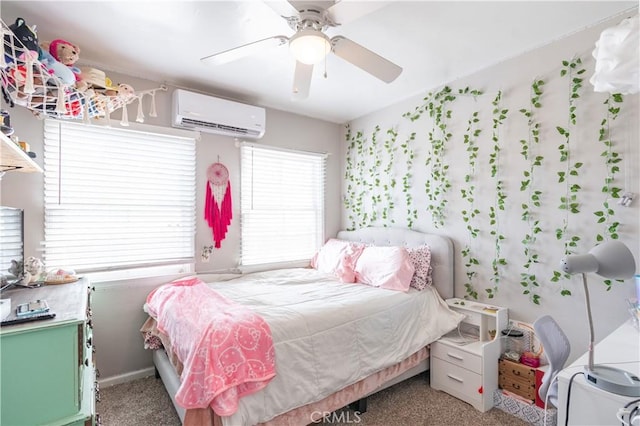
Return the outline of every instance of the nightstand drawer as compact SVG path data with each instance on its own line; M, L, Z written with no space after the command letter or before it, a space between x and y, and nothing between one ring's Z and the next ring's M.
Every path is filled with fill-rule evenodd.
M450 394L470 403L481 401L482 395L481 391L482 385L482 376L478 374L463 368L459 368L451 363L446 362L441 359L433 358L431 361L431 386L435 389L443 390Z
M431 345L431 356L479 374L482 374L482 358L479 356L440 342L436 342Z

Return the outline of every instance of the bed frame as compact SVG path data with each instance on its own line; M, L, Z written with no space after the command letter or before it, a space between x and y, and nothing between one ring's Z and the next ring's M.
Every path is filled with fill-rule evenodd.
M367 243L382 246L394 246L415 247L426 244L431 248L431 264L433 268L433 282L439 294L445 299L454 297L454 262L453 243L448 237L439 235L423 233L403 228L391 227L370 227L352 231L340 231L337 235L337 239ZM157 377L161 378L166 389L182 422L184 423L186 413L185 409L176 403L175 396L180 385L179 378L167 355L164 350L154 350L153 357ZM361 411L366 410L366 397L372 394L430 369L428 357L416 365L378 387L373 391L368 391L360 394L352 402L358 403L357 408ZM212 426L222 425L221 419L217 415Z

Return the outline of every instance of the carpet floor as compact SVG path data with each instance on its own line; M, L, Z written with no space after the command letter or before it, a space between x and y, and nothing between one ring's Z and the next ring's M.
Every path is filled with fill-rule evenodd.
M480 426L524 426L529 424L494 407L486 413L481 413L468 404L457 399L443 392L433 390L428 384L428 380L425 375L419 375L382 391L368 398L368 412L356 416L354 412L345 409L333 417L338 423L325 422L320 424L334 426L352 424L371 426L444 426L451 425ZM161 381L153 377L149 377L101 389L101 401L96 405L104 426L180 426L180 420Z

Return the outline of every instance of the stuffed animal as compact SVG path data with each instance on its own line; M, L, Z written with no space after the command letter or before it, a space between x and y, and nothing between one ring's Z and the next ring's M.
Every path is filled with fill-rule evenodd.
M13 67L20 66L24 69L24 65L28 58L36 59L38 55L38 45L36 31L28 26L23 18L18 17L15 22L9 26L11 32L5 34L3 39L4 47L4 55L5 63L9 65L14 64ZM14 107L14 101L4 81L1 87L4 99L10 107Z
M26 273L30 274L30 280L27 282L34 282L39 280L41 276L45 271L44 263L39 259L32 256L26 259L24 263L24 269Z
M74 65L78 60L80 51L79 47L61 39L56 39L51 42L48 47L49 52L54 59L66 66L74 73L76 83L81 80L80 73L81 75L81 70Z
M39 47L38 53L39 51L38 59L40 63L46 67L49 72L56 76L61 82L67 85L71 85L76 82L76 78L74 73L72 69L63 64L57 60L55 58L48 50Z
M38 50L38 42L35 30L26 25L26 21L22 18L18 17L15 22L8 27L12 32L4 36L5 62L9 64L15 62L25 62L27 58L27 54L33 58L37 58Z
M9 268L8 267L8 272L15 276L16 277L20 278L23 276L24 272L24 265L23 261L11 260L11 264Z
M134 97L135 97L135 91L134 89L131 85L127 84L121 83L117 85L119 89L118 94L123 100L128 102L130 100Z

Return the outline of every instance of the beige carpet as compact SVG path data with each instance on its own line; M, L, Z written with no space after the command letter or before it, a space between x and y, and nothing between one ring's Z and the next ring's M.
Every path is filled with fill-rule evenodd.
M320 423L326 425L406 426L441 426L452 425L474 426L478 425L495 426L523 426L527 423L500 410L494 408L485 413L480 413L471 406L443 392L436 391L430 388L425 374L405 381L370 397L367 412L358 417L353 412L345 411L335 417L341 423ZM181 424L161 381L152 377L101 389L101 401L96 405L104 426L177 426Z

